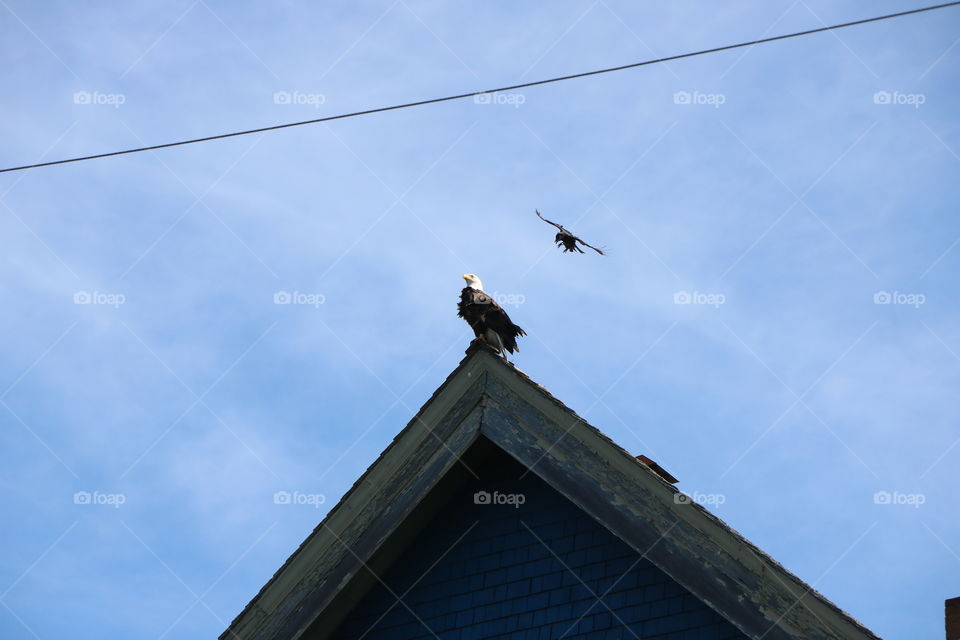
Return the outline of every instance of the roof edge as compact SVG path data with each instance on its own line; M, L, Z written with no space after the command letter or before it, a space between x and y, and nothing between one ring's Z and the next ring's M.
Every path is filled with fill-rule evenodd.
M396 452L401 442L407 439L414 430L425 425L425 417L444 397L457 380L465 376L471 381L476 397L470 409L481 401L485 384L482 370L475 375L469 369L475 366L478 354L501 360L493 349L478 339L474 339L465 352L465 356L425 402L414 416L327 513L321 521L274 573L219 636L220 640L270 637L260 635L268 617L276 612L276 608L259 606L278 588L282 576L290 571L298 559L329 530L331 525L370 481L374 471ZM450 411L441 411L442 416L431 416L431 420L444 418ZM290 590L284 590L283 596L287 596Z
M848 638L878 640L876 635L699 504L675 502L678 489L598 430L482 341L473 340L464 357L406 425L219 637L241 640L296 639L356 574L346 570L335 572L345 558L334 547L358 547L360 564L370 559L481 433L530 469L747 634L769 638ZM695 584L704 571L710 574L710 584ZM759 621L772 621L769 627L757 632ZM795 592L806 598L801 608ZM657 529L645 528L647 522L656 522Z

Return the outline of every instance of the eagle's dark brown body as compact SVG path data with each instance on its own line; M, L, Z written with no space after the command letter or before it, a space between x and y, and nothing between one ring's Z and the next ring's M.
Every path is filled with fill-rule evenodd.
M464 318L472 328L476 336L484 340L493 347L499 350L505 350L511 354L519 350L516 341L519 336L526 335L522 328L512 323L506 312L488 295L482 291L468 286L462 290L458 307L458 317Z
M568 232L564 231L562 232L558 232L555 237L555 242L558 247L563 246L563 252L574 252L585 253L577 245L578 238Z

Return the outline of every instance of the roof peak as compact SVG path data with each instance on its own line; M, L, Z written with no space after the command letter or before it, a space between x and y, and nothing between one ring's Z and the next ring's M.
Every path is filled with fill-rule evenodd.
M409 422L221 636L244 640L298 639L306 633L319 633L315 624L343 608L337 604L348 593L355 595L372 559L383 556L381 549L402 550L404 524L435 498L441 481L451 475L470 473L464 457L479 442L489 442L521 463L748 635L775 640L790 638L825 638L876 639L873 634L697 503L677 498L679 492L661 474L613 442L481 340L473 340L458 365ZM806 594L803 607L795 606L798 593Z

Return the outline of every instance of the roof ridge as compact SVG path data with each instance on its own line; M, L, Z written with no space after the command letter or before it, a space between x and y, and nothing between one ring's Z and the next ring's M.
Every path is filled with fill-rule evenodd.
M325 529L342 545L339 535L363 546L365 557L377 551L410 515L410 509L424 499L480 434L532 470L543 460L548 470L536 473L571 499L592 516L636 549L646 536L660 534L659 543L683 520L683 524L668 537L675 550L685 549L689 561L710 562L708 575L742 592L735 601L711 587L692 592L739 627L737 620L754 629L760 620L772 621L792 591L787 582L813 595L824 618L811 630L857 632L854 637L877 638L870 630L706 508L696 502L684 503L684 517L671 510L679 490L480 339L473 339L459 363L229 625L220 637L269 638L296 636L316 619L303 617L317 606L317 616L352 578L352 570L334 550ZM793 638L797 627L809 627L813 619L795 612L788 620L789 607L767 631L771 638ZM663 557L654 563L683 585L697 584L689 565ZM760 576L771 569L782 585L770 587ZM594 484L570 486L572 478L585 474ZM529 462L562 431L560 437L530 466ZM634 518L651 521L638 530ZM429 434L440 441L442 449L429 441ZM663 530L670 516L678 520ZM569 433L575 441L560 444ZM280 577L289 570L291 575L281 584ZM760 563L755 568L746 550ZM418 423L427 431L413 432ZM565 432L567 417L574 419ZM583 447L592 454L584 457Z

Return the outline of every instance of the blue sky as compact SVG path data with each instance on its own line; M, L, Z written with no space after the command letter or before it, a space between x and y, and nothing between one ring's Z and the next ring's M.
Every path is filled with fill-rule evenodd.
M950 10L517 92L494 103L456 102L200 145L0 176L2 355L0 359L0 636L7 638L192 638L218 635L459 362L472 334L454 312L463 272L477 272L528 333L516 364L625 448L654 458L729 524L884 638L942 637L943 599L960 595L959 429L960 329L957 289L960 183L960 10ZM532 4L419 2L235 4L208 0L111 4L1 0L2 166L220 133L588 70L912 8L909 2L794 1L644 4L612 0ZM610 252L609 257L561 255L534 207ZM323 504L274 504L278 490L323 497ZM274 304L281 292L298 293L293 304Z

